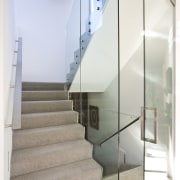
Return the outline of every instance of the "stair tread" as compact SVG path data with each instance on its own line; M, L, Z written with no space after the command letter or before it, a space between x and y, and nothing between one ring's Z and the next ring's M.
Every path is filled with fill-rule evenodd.
M73 141L55 144L36 147L24 149L16 150L13 151L11 162L12 163L11 174L12 177L40 170L51 167L63 165L75 162L75 161L87 159L92 158L92 145L88 142L85 140L75 140L77 141Z
M67 165L54 167L52 168L46 169L36 172L35 172L12 178L10 179L13 180L35 180L33 179L40 180L62 180L66 179L71 180L94 180L101 180L102 178L102 170L101 166L92 159L85 159L87 160L78 161Z
M14 131L13 136L13 149L19 149L28 148L32 147L45 145L49 144L53 144L62 142L76 140L85 138L84 137L84 128L82 125L78 124L70 124L68 125L54 126L31 129L19 130ZM70 131L69 132L69 133L66 132Z

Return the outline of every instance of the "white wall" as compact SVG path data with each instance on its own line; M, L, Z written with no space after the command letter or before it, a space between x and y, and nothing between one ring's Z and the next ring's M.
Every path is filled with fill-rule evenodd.
M73 0L60 1L56 0L19 0L15 0L15 6L18 35L22 36L23 40L23 68L22 75L23 81L46 82L65 82L65 52L66 28L67 22L70 12L72 6Z
M1 146L0 153L0 178L3 180L8 180L9 178L9 164L8 160L10 161L11 150L12 138L12 131L9 127L4 129L4 127L7 122L11 122L11 119L7 119L10 117L9 114L9 107L12 103L12 99L10 99L10 94L11 92L10 87L11 79L12 65L14 57L14 39L15 41L14 20L13 1L11 0L1 0L0 3L0 9L1 7L0 14L0 48L0 74L1 72L0 79L0 85L1 83L0 90L0 148ZM8 157L9 154L9 159Z
M175 146L176 144L175 151L175 180L179 180L180 178L180 174L179 170L180 164L180 108L179 110L180 106L180 60L179 62L180 58L180 0L176 0L176 64L175 73L176 77L175 82L176 87L175 90L175 99L176 97L175 106L175 118L176 122L175 127Z
M1 85L0 88L0 148L1 146L0 153L0 173L3 180L4 174L4 119L3 102L3 86ZM0 0L0 48L1 46L0 51L0 84L2 84L3 84L3 58L4 54L3 50L4 48L3 44L3 40L4 34L3 36L4 28L3 30L4 17L3 13L4 9L4 1L2 0Z
M66 60L65 65L66 63L66 68L65 73L67 74L70 70L70 65L74 60L74 51L76 51L80 47L79 43L80 31L80 0L75 0L72 6L71 11L67 24L66 29L67 33L66 40Z

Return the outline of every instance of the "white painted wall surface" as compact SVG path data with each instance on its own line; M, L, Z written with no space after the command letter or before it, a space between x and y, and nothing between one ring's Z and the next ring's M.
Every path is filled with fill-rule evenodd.
M76 51L80 47L79 43L80 31L80 0L75 0L71 8L71 12L67 23L66 30L67 34L66 39L66 55L65 60L66 58L65 66L66 64L65 70L66 75L70 70L70 65L74 60L74 51Z
M3 30L4 16L3 17L4 9L4 0L0 0L0 48L1 46L0 51L0 85L1 83L0 90L0 148L0 172L2 179L3 180L4 174L4 120L3 99L3 85L2 87L3 81L3 65L4 55L3 48L4 50L3 41L4 34L3 36L4 28Z
M10 114L9 108L13 102L11 98L10 99L11 89L10 90L11 79L12 65L14 57L15 32L14 29L14 21L13 0L1 0L0 3L0 36L0 74L0 85L1 83L0 90L0 148L0 179L4 180L8 180L9 178L10 158L12 147L12 132L11 128L4 128L6 123L10 122L11 124L12 119L7 119L11 117Z
M175 84L175 99L176 97L175 106L175 142L175 176L175 180L179 180L180 178L180 173L179 169L180 165L180 129L180 0L176 0L176 58L175 77L176 75Z
M73 0L60 1L54 0L30 0L26 1L22 0L15 0L15 6L18 35L22 36L23 40L23 72L22 70L23 77L23 81L31 81L38 82L36 81L45 82L65 82L65 51L66 29L67 21L69 16Z

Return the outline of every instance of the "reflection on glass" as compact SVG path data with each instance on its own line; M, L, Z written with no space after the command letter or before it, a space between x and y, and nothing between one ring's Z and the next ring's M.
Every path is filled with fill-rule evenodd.
M141 115L141 109L144 105L144 72L143 65L144 67L143 44L143 38L142 34L143 30L143 1L135 0L121 0L119 5L120 9L120 113L120 129L125 127L132 122ZM120 179L143 180L143 176L144 148L144 141L141 140L141 122L139 118L137 121L136 121L121 132L120 133Z
M81 54L82 52L80 75L81 73L81 94L87 93L88 98L87 102L88 102L87 110L89 115L87 122L85 125L87 132L87 140L94 144L94 148L93 155L94 159L103 167L103 177L111 176L116 179L118 179L118 156L119 158L118 149L118 136L115 136L99 147L98 143L105 138L113 133L118 131L118 84L118 11L117 7L118 1L116 0L112 0L106 1L106 6L104 6L104 1L92 0L90 4L89 9L90 14L89 16L82 10L81 25ZM84 1L81 1L82 8L86 6ZM86 23L84 25L84 19Z
M68 20L66 32L66 71L65 69L66 75L66 82L69 84L71 84L73 80L77 70L78 66L80 62L80 50L79 52L80 46L79 38L80 36L80 0L75 0L77 1L73 1L71 9L71 13L69 18ZM76 79L78 79L74 88L73 91L78 92L80 92L80 79L79 74L77 74L78 78Z
M156 108L157 110L158 127L157 130L157 140L156 145L146 140L145 147L145 151L146 155L145 160L145 171L148 172L150 171L156 173L160 172L165 174L165 180L168 176L173 179L173 165L172 161L173 155L173 144L172 146L173 138L172 140L173 132L173 114L172 116L173 108L173 85L172 76L174 68L174 62L173 64L174 57L173 36L173 14L174 8L170 0L161 0L157 1L145 0L145 66L145 107ZM147 138L152 138L154 132L151 118L149 121L145 121L145 133ZM146 180L149 178L146 174ZM152 174L146 173L150 176Z

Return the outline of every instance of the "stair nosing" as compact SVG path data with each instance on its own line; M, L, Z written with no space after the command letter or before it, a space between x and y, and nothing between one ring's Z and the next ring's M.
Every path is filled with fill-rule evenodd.
M63 102L61 101L66 102L64 101L68 102L72 102L72 100L67 100L69 99L65 100L42 100L32 101L33 100L28 101L30 100L26 101L22 100L22 103L43 103L56 102Z
M68 93L68 91L66 90L24 90L26 91L22 90L22 93L26 93L33 92L37 93L35 92L39 93L46 92L44 93L51 92L53 92L51 93L55 92L59 93L57 92L62 93Z

